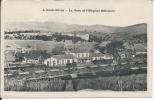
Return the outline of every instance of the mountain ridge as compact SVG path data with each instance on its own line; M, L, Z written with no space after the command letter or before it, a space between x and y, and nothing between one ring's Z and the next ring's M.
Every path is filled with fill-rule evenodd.
M141 23L133 25L121 27L117 26L111 26L95 24L96 25L85 25L71 24L67 24L56 22L13 22L11 23L6 23L5 26L5 30L37 30L44 31L61 32L74 32L83 31L94 32L94 31L102 33L122 33L139 34L143 34L147 33L147 24L145 23Z

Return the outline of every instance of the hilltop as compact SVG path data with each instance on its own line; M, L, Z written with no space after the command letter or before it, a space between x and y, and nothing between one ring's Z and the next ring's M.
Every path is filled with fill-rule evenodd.
M139 34L143 34L147 33L147 25L146 23L142 23L134 25L123 27L117 27L101 25L82 25L72 24L68 24L53 22L14 22L10 23L6 23L5 25L5 29L6 31L9 30L17 30L15 29L22 30L32 30L30 29L43 31L60 32L79 32L84 33L86 31L91 33L92 32L109 33L122 33Z

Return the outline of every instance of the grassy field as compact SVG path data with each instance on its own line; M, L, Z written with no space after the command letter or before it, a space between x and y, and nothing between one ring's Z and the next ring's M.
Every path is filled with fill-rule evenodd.
M91 89L98 90L105 90L122 91L146 91L147 89L147 75L145 74L138 74L136 75L122 76L118 76L104 77L92 78L76 79L75 81L77 85L77 90ZM37 81L36 80L30 81L19 81L15 79L11 78L5 78L5 83L4 81L5 86L5 90L8 91L63 91L65 86L68 87L68 86L67 85L73 85L71 86L68 88L67 87L65 91L71 90L72 89L69 89L74 87L72 86L74 85L70 84L71 83L64 85L65 84L65 80L61 80L57 78L58 79L44 79Z
M11 46L11 48L27 48L27 46L31 46L31 49L34 50L44 50L51 51L54 47L59 45L60 46L65 44L63 43L51 41L47 41L35 40L5 40L4 44L6 45L4 46Z

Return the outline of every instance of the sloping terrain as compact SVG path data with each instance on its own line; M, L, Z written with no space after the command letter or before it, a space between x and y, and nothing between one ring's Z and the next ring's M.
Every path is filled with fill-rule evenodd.
M6 23L5 25L5 29L6 31L9 30L32 30L30 29L37 30L47 31L60 32L79 32L88 31L89 34L89 32L93 32L110 33L126 33L137 34L141 34L146 33L147 29L147 24L145 23L138 24L130 26L122 27L116 27L100 25L82 25L68 24L53 22L22 22L14 23L16 22L12 23L14 22L10 23Z

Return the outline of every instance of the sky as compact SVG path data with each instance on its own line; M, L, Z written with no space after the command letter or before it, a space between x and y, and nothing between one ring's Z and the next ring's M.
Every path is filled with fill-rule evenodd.
M148 19L151 13L151 8L149 7L153 6L148 2L150 0L109 0L105 2L105 0L54 0L8 0L4 0L2 3L2 18L3 18L5 22L32 22L30 21L37 22L58 22L70 24L91 25L99 24L103 25L116 26L127 26L140 23L144 23L148 22L149 19ZM67 11L63 12L43 11L42 12L43 8L46 9L62 9L66 10L73 9L71 10L78 9L94 9L101 10L99 9L108 10L114 10L115 12L99 12L94 13L90 12L69 12Z

